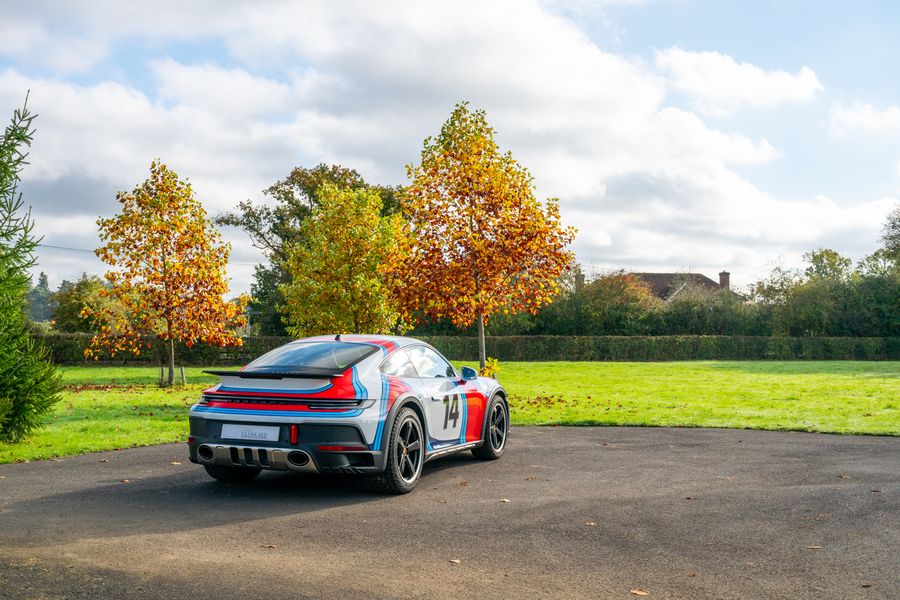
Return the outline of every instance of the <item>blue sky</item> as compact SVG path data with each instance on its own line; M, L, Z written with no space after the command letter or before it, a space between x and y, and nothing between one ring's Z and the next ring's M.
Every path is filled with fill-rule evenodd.
M883 220L900 193L900 64L900 12L895 3L559 0L324 2L148 2L137 4L102 1L56 3L39 1L4 5L0 13L0 112L10 114L29 88L39 127L23 189L46 244L91 249L97 245L95 218L115 212L115 191L137 186L157 155L190 180L211 215L248 198L264 202L262 190L296 166L332 162L355 168L373 183L405 183L405 165L417 159L423 137L437 132L455 103L465 99L486 110L502 144L533 172L540 196L559 196L564 219L580 228L574 250L591 269L694 271L711 275L727 268L736 284L745 286L778 264L800 267L802 252L827 245L857 259L876 249ZM87 253L44 248L38 259L54 285L83 271L100 272L103 266ZM229 272L235 290L247 289L260 254L240 231L224 232L234 248Z

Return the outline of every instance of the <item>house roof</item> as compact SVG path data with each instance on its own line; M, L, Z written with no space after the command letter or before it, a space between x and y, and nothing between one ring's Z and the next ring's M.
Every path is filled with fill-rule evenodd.
M685 284L689 284L715 291L721 289L719 283L704 275L697 273L641 273L637 272L631 274L648 284L653 294L661 299L667 299L680 290Z

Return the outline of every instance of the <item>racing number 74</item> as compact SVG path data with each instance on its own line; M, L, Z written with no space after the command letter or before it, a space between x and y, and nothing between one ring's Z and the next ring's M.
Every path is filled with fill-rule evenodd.
M445 410L443 429L448 429L448 424L452 419L452 425L455 430L459 419L459 394L452 394L444 397L443 402Z

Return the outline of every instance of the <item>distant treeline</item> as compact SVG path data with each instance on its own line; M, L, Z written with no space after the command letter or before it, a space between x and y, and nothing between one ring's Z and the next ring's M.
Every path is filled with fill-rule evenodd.
M766 336L493 336L486 339L487 354L502 361L662 361L685 360L900 360L900 337L788 337ZM244 337L242 347L222 348L199 345L178 348L179 361L185 366L242 365L289 341L290 337ZM88 334L51 334L38 336L50 350L54 363L66 365L84 364L83 352L91 340ZM454 361L472 361L478 358L477 338L468 336L432 336L421 338L433 345ZM101 360L98 364L161 364L166 348L161 340L151 339L150 348L140 356Z
M625 272L607 274L579 286L571 280L561 282L561 291L555 301L535 314L495 315L487 324L487 334L493 336L528 335L629 336L633 335L672 336L698 335L715 336L858 337L900 337L900 271L895 260L889 259L886 252L879 251L852 267L850 260L827 248L806 254L809 268L802 272L776 268L769 278L759 281L742 293L696 285L693 278L685 277L666 300L656 297L639 277ZM425 323L416 327L413 335L474 335L474 328L460 333L449 323Z

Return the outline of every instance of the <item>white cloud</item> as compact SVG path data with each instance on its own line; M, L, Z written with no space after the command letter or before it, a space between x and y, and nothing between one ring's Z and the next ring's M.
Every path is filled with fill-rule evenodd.
M271 3L169 6L124 3L63 5L58 19L71 21L76 34L86 30L114 58L115 35L154 40L153 48L173 39L212 39L233 53L230 58L188 60L148 54L149 78L136 85L102 80L79 85L59 78L40 78L19 67L0 71L0 110L11 110L30 87L39 130L26 176L32 186L43 185L35 215L75 213L72 228L80 232L71 245L93 243L92 218L117 209L110 189L129 189L145 178L150 160L158 156L189 179L211 213L227 210L244 198L260 199L260 190L298 166L332 161L359 169L367 179L382 183L404 183L404 164L417 161L424 136L436 134L455 102L465 99L486 110L502 144L533 172L541 195L560 197L565 220L581 229L575 248L582 260L636 268L643 266L731 268L738 283L753 269L790 250L800 252L833 237L847 236L854 249L865 236L875 237L883 217L881 204L850 208L814 199L782 200L764 193L734 171L734 165L760 165L779 158L782 151L767 140L712 128L694 113L666 105L667 80L643 61L603 51L574 22L532 1L512 0L500 2ZM705 99L720 109L776 102L774 92L766 91L768 100L750 101L740 94ZM240 233L228 231L236 261L251 262L256 255ZM230 271L239 289L246 289L253 269L237 265ZM762 72L761 87L778 87L779 72ZM64 233L56 220L47 222L48 242ZM802 96L795 90L777 102Z
M809 101L824 89L813 70L805 65L795 74L780 70L767 71L750 63L739 63L727 55L712 51L692 52L673 47L656 53L655 65L668 74L675 88L689 95L704 112L718 116L724 116L742 108L753 107L771 107L786 103L799 103Z
M858 102L848 106L834 106L829 113L829 128L832 133L839 134L854 132L888 133L900 130L900 106L890 106L880 109L872 105Z

